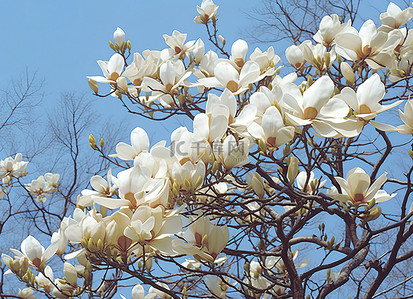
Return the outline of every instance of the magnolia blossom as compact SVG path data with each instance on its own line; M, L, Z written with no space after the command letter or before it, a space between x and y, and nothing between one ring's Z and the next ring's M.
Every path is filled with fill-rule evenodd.
M137 256L139 256L144 252L149 253L153 251L166 254L173 254L172 247L172 240L170 236L179 232L182 228L182 224L180 216L164 217L164 211L162 207L151 208L148 206L139 206L132 216L130 225L125 228L124 235L137 244L129 250L134 251ZM143 246L145 246L145 251L143 251Z
M346 118L350 109L345 102L336 97L331 98L334 88L334 84L329 77L323 76L314 82L302 95L299 93L292 94L288 93L283 96L283 104L287 111L285 114L286 119L295 126L302 126L311 125L320 136L327 137L336 137L341 136L352 137L358 135L361 129L357 121Z
M382 26L378 29L387 32L393 31L391 30L396 29L406 24L413 16L413 8L409 7L402 11L399 6L398 6L392 2L390 2L387 9L387 12L381 13L380 16L380 20L382 24Z
M34 297L33 294L34 290L31 288L26 288L22 290L20 288L18 294L21 298L28 299L36 299L35 295Z
M279 110L275 107L271 105L265 112L262 118L261 125L253 123L248 127L248 131L251 135L253 137L260 140L270 148L277 148L293 139L295 130L294 126L284 126L283 118Z
M249 139L245 138L237 141L233 135L228 135L224 140L222 144L217 142L214 145L215 152L218 152L218 158L220 162L227 170L231 169L235 167L240 167L248 163L249 163L249 152L250 144Z
M231 54L232 54L230 58L235 64L237 67L242 68L246 61L245 59L248 51L248 45L246 41L240 39L236 41L232 44L231 50Z
M314 171L310 171L310 176L307 183L307 171L303 171L298 174L296 178L296 182L297 186L300 190L310 194L314 194L319 188L323 187L326 181L327 180L325 180L321 182L316 178L313 172Z
M126 78L127 77L136 89L141 89L144 76L152 77L156 71L158 67L157 63L153 56L149 56L146 60L142 57L142 55L138 53L134 53L134 59L131 64L127 66L123 74ZM133 88L128 88L128 92L133 93Z
M132 160L142 152L147 152L149 148L149 139L147 134L143 128L137 127L131 133L131 145L121 142L117 144L116 149L117 154L110 156L113 157L118 157L123 160Z
M39 273L36 277L35 280L39 286L43 288L45 292L50 293L50 292L52 289L52 283L54 280L53 275L53 271L51 267L50 266L46 266L42 274L40 271Z
M409 135L413 133L413 100L408 100L410 101L407 101L404 108L404 112L402 112L399 108L399 114L401 119L404 123L404 125L401 125L397 127L398 132Z
M217 226L211 223L209 217L198 216L200 217L193 217L194 222L189 227L182 235L187 243L186 243L179 239L173 241L173 248L179 253L189 254L193 255L196 259L209 261L210 262L218 262L217 257L219 254L225 247L229 239L229 229L225 226Z
M12 177L14 177L19 178L24 176L27 175L26 166L27 168L28 162L26 161L22 161L22 155L23 154L19 153L15 155L15 158L9 157L1 161L0 162L0 179L2 179L2 183L7 185L10 181Z
M201 6L197 6L197 10L200 15L195 17L194 20L195 23L204 24L208 23L209 20L215 16L219 7L220 6L215 5L213 1L211 0L203 0L201 4Z
M296 46L297 45L292 45L286 49L285 54L288 61L291 65L297 69L299 69L304 65L306 61L304 57L304 55L300 47Z
M356 116L360 121L369 122L378 129L385 131L394 131L395 127L388 125L369 120L373 120L378 114L394 107L402 102L401 100L395 102L389 105L382 105L378 103L383 99L385 92L385 85L382 83L378 74L374 74L359 86L356 93L351 87L345 87L337 97L341 99L349 105L354 111Z
M391 51L396 47L402 38L401 32L397 30L392 31L388 34L382 31L377 31L375 24L372 20L367 20L362 26L359 32L351 26L346 28L336 35L335 40L337 44L336 52L350 61L358 61L365 60L371 68L376 69L387 66L391 63L392 57Z
M240 74L238 71L230 62L224 61L217 64L214 70L214 77L202 78L198 80L200 84L206 87L210 88L215 87L222 88L226 88L235 94L239 94L244 92L248 89L248 85L257 81L260 79L260 68L258 64L253 61L249 61L244 64L241 69Z
M173 64L170 60L161 65L159 72L160 82L154 79L146 76L143 80L144 90L149 92L152 91L152 95L149 99L149 103L158 100L164 107L168 108L176 104L174 102L174 97L178 92L178 87L180 87L186 79L190 76L191 72L186 71L184 66L181 60L179 60Z
M192 51L195 42L194 41L190 41L185 43L187 37L187 33L180 33L179 31L175 30L174 30L171 36L169 36L165 34L163 36L165 40L166 44L170 46L170 49L167 49L168 55L168 57L172 57L175 56L179 57L183 57L188 54L188 52Z
M121 54L115 53L116 54L112 55L109 61L103 61L101 60L97 61L97 62L101 69L103 73L104 77L100 76L88 76L88 78L94 81L102 83L109 83L116 84L118 79L122 76L122 74L124 67L124 60Z
M47 198L46 196L51 196L54 191L56 191L57 183L61 175L57 174L47 173L43 176L40 176L29 184L26 185L27 190L31 193L29 194L36 196L36 200L40 202L45 202Z
M156 294L154 293L150 293L145 296L145 291L142 285L138 284L133 287L131 295L131 299L152 299L156 298ZM122 295L120 295L122 299L127 299Z
M302 51L304 58L307 61L319 71L319 72L324 73L331 67L334 62L336 55L334 49L327 53L327 48L321 44L313 45L310 41L306 41L300 46L300 50Z
M324 16L321 21L319 26L319 30L317 32L313 37L316 42L322 44L327 47L333 45L334 41L336 35L346 28L351 26L351 20L348 20L347 23L341 23L338 14L333 14L330 16Z
M98 175L93 176L90 180L90 184L94 191L85 189L81 192L82 196L78 199L78 205L85 207L93 204L94 203L100 204L101 202L105 203L111 200L110 198L115 194L117 187L113 183L113 179L112 174L110 169L107 174L107 180Z
M208 290L218 298L226 298L226 291L229 287L229 285L223 282L221 278L217 276L209 275L204 277L204 282Z
M271 46L266 50L268 51L263 52L257 47L254 51L250 56L250 60L256 62L260 67L261 75L266 76L272 76L276 73L277 69L275 69L275 65L282 60L280 58L279 56L275 54L274 48Z
M40 268L44 266L44 263L54 255L57 249L57 245L55 243L50 245L46 250L35 238L29 235L26 239L22 241L21 246L21 252L15 249L9 249L14 253L16 258L22 258L26 257L28 260L30 265L37 267L35 268Z
M336 180L341 188L341 193L333 186L327 193L329 196L342 202L348 202L354 205L365 205L374 199L376 203L387 201L397 195L397 192L389 195L385 190L380 189L387 179L387 173L382 174L379 178L377 178L372 185L369 175L362 169L357 167L349 171L346 176L346 180L340 177L335 177Z
M208 99L206 105L206 113L213 116L222 115L227 118L228 126L239 134L245 136L244 132L245 132L247 128L255 119L257 108L253 105L246 105L237 116L237 102L235 97L233 93L226 88L219 98L216 94L208 94Z
M116 44L120 47L122 46L122 45L125 41L125 33L121 28L117 27L116 31L114 33L114 40Z

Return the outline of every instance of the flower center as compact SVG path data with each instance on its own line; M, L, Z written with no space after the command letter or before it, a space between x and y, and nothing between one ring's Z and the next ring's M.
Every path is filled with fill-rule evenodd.
M240 58L235 58L237 59L234 59L235 64L239 67L242 68L244 64L245 64L244 59Z
M355 202L363 202L364 200L364 195L360 193L358 193L354 195L354 198Z
M140 79L136 79L133 81L133 85L136 86L141 86L142 80Z
M362 114L367 114L371 113L371 109L365 104L362 104L359 108L359 113Z
M135 196L134 198L134 193L130 192L129 192L125 194L125 199L129 200L131 202L131 206L136 207L137 202L136 201Z
M227 83L226 88L229 90L234 93L235 92L239 89L238 83L232 80L231 80Z
M117 72L113 72L113 74L112 72L109 79L114 81L118 80L116 79L120 77L120 76Z
M271 147L276 147L276 137L269 137L267 140L267 145Z
M318 114L318 112L316 108L312 107L308 107L304 109L303 119L311 119L309 120L316 118L316 117Z

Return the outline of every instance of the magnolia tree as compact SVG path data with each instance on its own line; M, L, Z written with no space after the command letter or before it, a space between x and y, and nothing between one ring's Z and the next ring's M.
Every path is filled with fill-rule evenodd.
M97 175L90 178L90 188L79 193L74 214L64 218L45 249L35 237L29 235L21 244L21 250L13 249L2 255L3 263L28 287L18 292L20 298L233 298L323 298L330 294L367 298L411 295L412 291L408 264L413 252L408 239L413 233L411 204L413 151L408 149L413 131L413 102L409 101L410 89L413 32L404 26L413 16L413 8L402 9L392 3L380 17L381 25L377 28L372 20L365 21L359 30L334 14L323 18L313 39L287 48L285 54L293 73L280 75L282 64L273 47L263 51L257 48L248 56L248 44L242 40L235 41L228 52L225 39L217 32L217 6L210 0L203 0L194 21L206 27L209 40L217 51L206 51L203 40L186 41L187 35L176 31L163 37L168 47L161 51L148 50L131 55L131 42L125 40L125 33L118 27L110 46L115 52L108 61L98 61L104 76L89 76L89 85L98 97L117 97L129 113L160 121L173 117L186 117L192 122L192 128L180 127L172 132L170 140L150 145L147 133L140 127L132 130L130 144L120 142L109 156L103 150L103 138L99 142L90 134L89 145L113 166L105 178ZM1 188L25 175L26 162L18 155L4 159L0 165ZM45 174L25 187L39 202L45 202L57 186L58 175ZM404 164L400 166L391 153L398 148ZM404 267L406 276L395 276L393 271ZM392 113L398 106L399 117Z

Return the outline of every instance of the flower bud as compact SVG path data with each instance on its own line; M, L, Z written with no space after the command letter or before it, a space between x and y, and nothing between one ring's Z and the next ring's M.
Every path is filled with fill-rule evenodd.
M89 86L93 91L94 92L96 93L94 94L98 94L98 86L97 82L92 79L88 79L88 82Z
M342 74L347 81L352 84L355 82L355 76L354 72L348 63L344 62L343 61L340 65L340 69Z
M125 41L125 33L122 29L118 27L114 33L114 40L116 44L120 47Z

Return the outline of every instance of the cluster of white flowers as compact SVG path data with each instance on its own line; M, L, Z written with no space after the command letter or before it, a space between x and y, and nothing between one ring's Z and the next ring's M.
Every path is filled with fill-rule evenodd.
M230 179L233 168L241 168L250 162L249 152L257 149L264 154L271 155L304 131L312 128L316 136L324 138L351 138L360 135L366 125L373 125L377 130L413 134L413 104L409 101L399 115L404 124L396 127L373 120L380 114L400 104L401 100L385 105L380 104L386 93L384 81L375 71L386 67L393 82L409 76L413 52L412 33L401 27L413 17L413 8L402 11L393 3L380 17L382 25L377 29L373 21L367 20L359 31L352 27L351 22L342 23L337 15L325 16L313 40L286 49L286 57L297 73L279 77L280 59L271 47L264 52L256 48L248 58L248 44L242 40L235 41L227 58L221 58L213 51L206 52L203 40L187 41L187 34L174 31L171 36L163 35L168 48L161 51L147 50L133 55L133 61L127 66L124 52L132 46L125 39L125 34L119 27L114 34L115 44L110 44L116 53L107 61L98 61L104 76L88 76L91 87L97 95L99 91L98 83L109 83L112 96L129 98L149 110L155 106L170 111L186 107L206 93L205 109L193 116L193 131L181 127L172 132L170 143L162 141L150 146L148 135L139 127L131 131L131 145L121 142L116 147L116 153L110 157L127 162L128 167L114 176L110 170L106 179L96 175L90 179L91 190L82 190L72 217L65 217L46 251L31 235L21 243L21 252L12 249L15 258L3 254L3 260L12 272L18 275L30 265L40 272L38 276L30 278L46 292L52 292L59 298L66 298L81 292L77 280L78 276L87 277L91 271L90 261L102 259L141 263L140 267L151 267L153 258L159 255L171 256L182 255L192 256L196 260L187 260L183 265L188 268L201 268L201 262L219 265L227 262L223 252L230 238L230 232L227 226L211 217L196 204L212 201L216 195L241 186ZM360 168L355 168L347 174L347 178L335 177L342 190L332 187L327 193L332 198L355 207L383 202L395 196L380 189L387 179L385 173L372 183L368 174ZM246 281L256 288L266 290L265 297L283 295L286 287L270 282L263 274L284 277L286 271L280 258L270 257L263 263L251 261ZM287 175L291 185L301 192L315 195L327 182L320 181L312 171L299 171L298 159L290 156ZM26 188L41 202L56 189L59 175L49 173L31 182ZM0 162L0 177L5 185L11 178L25 175L26 163L18 153L15 159L9 158ZM53 279L53 272L44 263L55 254L63 255L70 245L78 249L66 255L67 261L76 257L81 265L64 264L65 279ZM273 192L268 182L257 173L249 173L246 177L249 186L260 199ZM194 22L206 25L216 17L218 7L210 0L203 0ZM229 284L217 276L206 276L203 283L216 297L224 298ZM327 73L336 60L348 87L339 89ZM298 76L305 68L314 69L319 79L296 83ZM132 291L132 298L154 298L159 291L152 289L145 297L143 286L137 285ZM358 82L356 74L362 64L368 65L374 74ZM206 178L218 172L225 178L224 186L216 177L204 186ZM199 209L184 218L181 214L189 204ZM253 211L256 206L252 201L245 205ZM305 267L310 261L306 260L295 267ZM282 183L278 178L273 178L277 184ZM259 218L262 211L254 213ZM193 89L197 95L189 94Z

